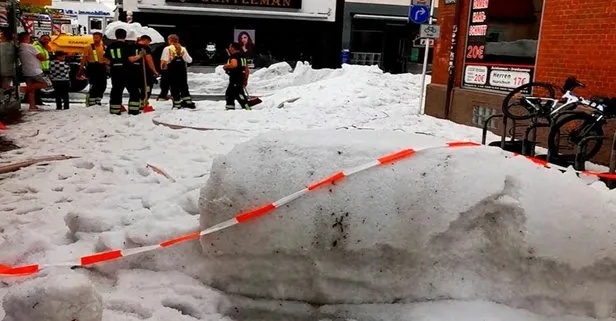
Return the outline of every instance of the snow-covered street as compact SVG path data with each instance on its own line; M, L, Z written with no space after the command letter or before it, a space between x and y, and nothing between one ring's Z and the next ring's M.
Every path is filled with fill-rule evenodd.
M49 112L27 112L23 123L10 127L1 134L22 148L0 154L2 165L34 157L62 154L78 157L29 167L0 176L0 265L17 265L77 262L81 256L111 249L125 249L150 245L200 230L199 196L210 177L210 171L216 157L229 153L238 145L265 133L313 129L363 133L381 130L397 133L414 134L441 141L481 141L481 130L418 114L421 76L408 74L396 75L386 74L375 67L345 65L339 70L315 70L301 63L294 69L284 63L254 72L248 88L252 94L267 94L253 111L225 111L223 101L197 101L197 110L171 110L171 102L151 102L157 111L137 116L111 116L106 107L86 107L73 103L69 111L57 111L48 103ZM529 234L523 243L538 244L536 255L571 264L571 269L583 269L586 263L604 260L606 271L592 269L605 284L580 279L580 293L562 293L562 303L577 302L584 306L567 306L546 316L485 300L486 288L466 286L459 297L442 296L436 301L393 304L315 306L299 301L260 301L226 294L206 285L202 271L207 268L199 240L83 269L64 266L46 268L34 277L1 277L0 296L4 301L0 316L11 315L7 321L21 321L36 315L41 320L61 320L57 316L70 317L79 304L86 306L78 321L104 321L166 320L309 320L318 312L321 320L418 320L581 321L614 316L614 279L612 270L616 259L609 234L614 218L616 195L599 182L590 184L571 173L562 174L511 160L491 165L477 152L453 159L477 160L475 167L485 166L487 176L514 161L509 173L529 176L523 180L523 209L529 211ZM190 74L189 79L192 93L221 94L226 86L226 75L218 70L213 74ZM456 198L441 211L468 210L503 186L479 185L469 196ZM549 207L549 197L569 198L587 207L586 214L580 209ZM563 187L538 196L528 194L534 175L543 181L543 188ZM564 219L576 217L580 236L574 242L563 244L574 223L558 222L560 213ZM460 252L482 238L468 227L467 243L454 245ZM157 125L153 121L215 130L174 129ZM173 178L174 182L148 168L148 164L164 170ZM483 182L489 180L459 173L455 178ZM555 227L548 235L537 235L544 224ZM537 282L538 286L557 287L561 279L555 278L553 283ZM497 278L500 271L486 270L485 278ZM545 220L533 221L532 215L545 211ZM444 193L453 191L446 186L455 182L447 181L438 189ZM508 280L513 286L502 293L522 291L514 286L517 280ZM432 273L436 280L420 282L439 285L438 273ZM549 291L535 290L538 301ZM489 157L502 157L500 152L489 151ZM455 269L443 269L443 274L454 273ZM563 285L563 292L576 291ZM423 142L408 141L409 147ZM284 225L271 230L282 232Z

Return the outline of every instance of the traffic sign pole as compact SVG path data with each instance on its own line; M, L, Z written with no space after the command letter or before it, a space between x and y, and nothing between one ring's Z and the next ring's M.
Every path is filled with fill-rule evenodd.
M419 112L421 115L425 113L425 108L426 84L426 80L428 60L429 50L430 46L430 42L428 39L426 42L424 58L422 73L421 88ZM432 25L433 18L435 7L433 2L439 0L432 0L430 3L430 15L428 21L428 25Z

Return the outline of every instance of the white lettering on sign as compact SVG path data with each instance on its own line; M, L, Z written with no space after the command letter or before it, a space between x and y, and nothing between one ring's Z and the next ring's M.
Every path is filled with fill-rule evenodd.
M487 25L478 25L476 26L470 26L469 31L469 36L485 36L487 32Z
M487 9L489 5L489 0L473 0L473 10L483 9Z
M77 15L81 14L84 15L103 16L110 16L111 14L112 13L100 10L89 11L83 10L63 9L58 9L62 12L69 15Z
M522 85L526 84L530 82L530 73L528 72L511 71L503 70L492 70L490 74L490 85L492 86L510 88L516 88Z
M486 15L485 11L481 11L477 12L473 12L472 19L472 23L482 23L486 21Z
M466 66L464 78L464 82L468 84L485 85L487 81L488 68L484 66Z

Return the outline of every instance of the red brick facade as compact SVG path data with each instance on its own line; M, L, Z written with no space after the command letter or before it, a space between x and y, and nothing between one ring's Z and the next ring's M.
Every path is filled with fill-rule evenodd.
M594 94L611 95L616 96L616 0L545 0L544 6L535 74L535 81L544 81L561 85L567 76L574 75L588 86L588 92ZM455 5L445 5L443 0L439 0L439 14L438 23L441 27L441 36L435 44L432 77L432 83L446 85L448 77L448 66L450 54L451 34L455 10ZM462 80L465 49L464 47L468 26L470 0L457 0L462 7L458 31L460 44L456 62L455 83L458 88Z
M581 81L587 85L587 90L577 92L581 94L595 94L616 96L616 0L545 0L537 61L536 80L558 84L562 84L567 75L574 75Z
M573 75L587 85L587 89L577 89L576 94L586 97L593 95L616 96L616 0L544 0L533 81L550 82L561 87L567 76ZM438 23L441 27L441 34L435 45L432 72L432 82L427 88L426 114L438 117L447 117L456 122L468 125L481 126L482 122L477 120L477 114L491 109L492 113L501 113L501 103L505 93L494 94L480 89L460 88L464 74L464 60L469 18L469 13L472 0L456 0L462 11L458 23L458 49L454 76L455 83L451 98L451 104L448 116L445 111L446 95L452 26L454 22L455 4L446 5L444 0L439 0L439 12ZM604 163L609 157L609 142L605 142L603 151L596 160ZM604 129L608 135L613 134L616 127L616 121L610 121ZM501 129L491 128L499 133ZM541 137L539 142L543 145Z

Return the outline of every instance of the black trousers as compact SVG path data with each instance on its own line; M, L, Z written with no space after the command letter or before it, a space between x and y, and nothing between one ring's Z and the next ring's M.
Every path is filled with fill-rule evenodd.
M141 85L134 81L130 75L129 70L127 68L120 66L114 66L111 70L111 77L112 89L111 87L109 106L110 104L110 113L116 114L120 114L120 111L122 103L122 95L126 87L129 93L129 109L131 106L134 113L136 103L137 111L138 112L140 101L140 93L139 86Z
M182 102L188 103L192 103L192 99L188 88L187 79L187 70L186 66L184 62L171 62L168 66L168 79L170 83L170 88L173 99L173 106L177 108L181 106Z
M234 101L237 100L241 107L245 110L248 106L247 104L248 102L248 97L246 96L243 84L243 81L230 81L225 94L226 102L227 107L234 106Z
M88 77L88 81L90 86L87 98L85 103L89 106L96 104L100 104L102 98L107 86L107 73L105 64L95 63L89 63L86 69Z
M58 110L63 109L69 109L69 99L70 81L53 81L54 95L55 93L56 106Z
M160 88L160 92L158 96L159 98L163 99L167 97L169 93L170 87L167 70L162 70L159 84Z

